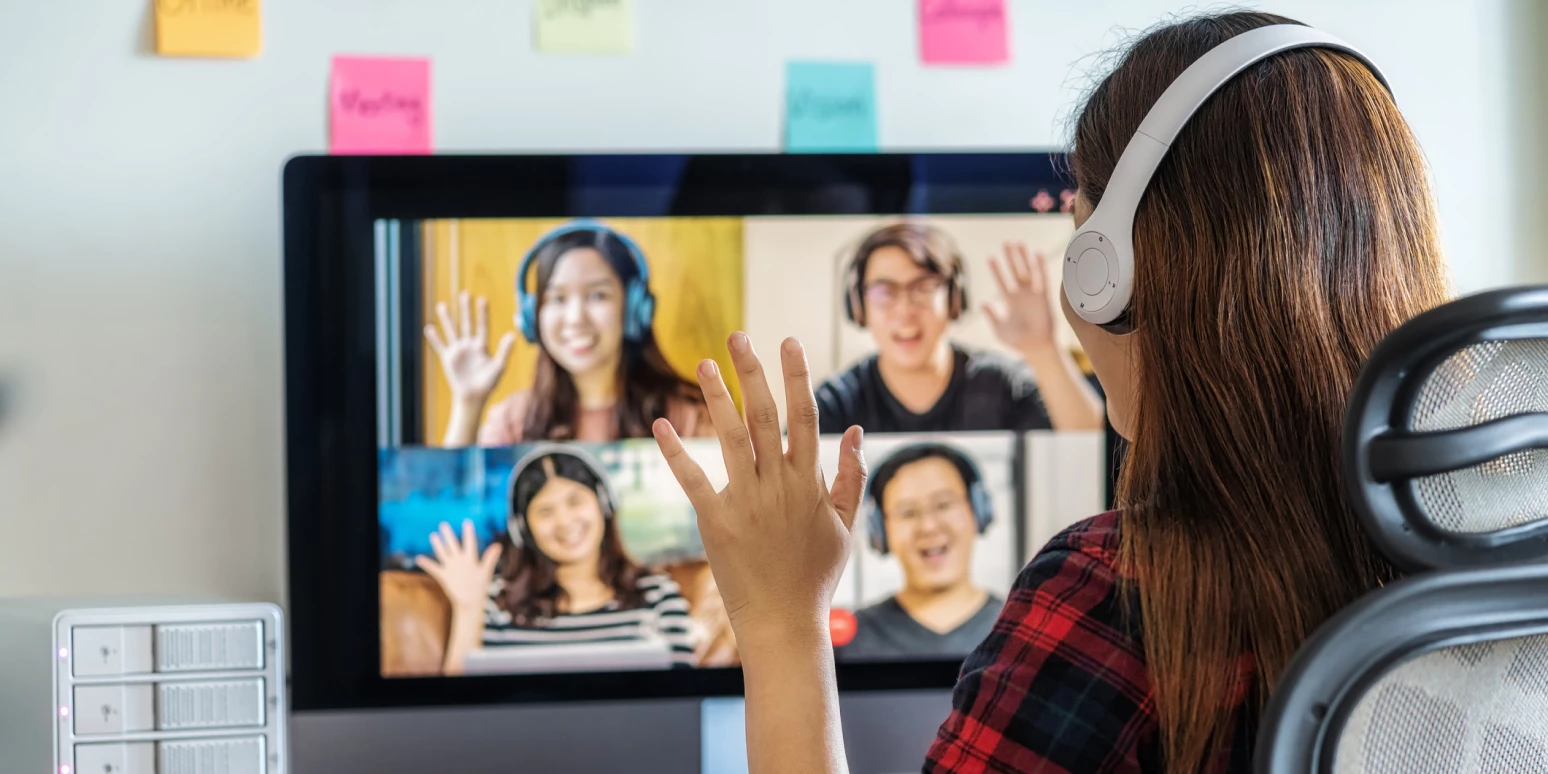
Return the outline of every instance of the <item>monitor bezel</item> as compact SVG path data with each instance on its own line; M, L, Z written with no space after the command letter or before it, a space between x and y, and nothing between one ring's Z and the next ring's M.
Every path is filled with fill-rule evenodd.
M1031 214L1034 195L1073 189L1061 153L1019 151L994 153L782 154L625 154L368 156L299 156L288 160L283 173L284 316L289 619L293 708L303 710L740 695L741 669L724 669L456 677L381 677L380 670L377 491L376 355L373 225L378 219L509 217L646 217L799 215ZM902 690L947 687L955 683L961 665L946 661L838 665L840 690Z

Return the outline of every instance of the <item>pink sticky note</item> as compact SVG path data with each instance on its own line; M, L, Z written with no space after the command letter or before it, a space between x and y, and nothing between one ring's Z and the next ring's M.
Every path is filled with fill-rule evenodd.
M1008 61L1006 9L1004 0L919 0L919 19L921 58L925 64L998 64Z
M424 58L377 58L337 56L333 58L330 92L330 152L338 154L430 154L432 120L429 60Z

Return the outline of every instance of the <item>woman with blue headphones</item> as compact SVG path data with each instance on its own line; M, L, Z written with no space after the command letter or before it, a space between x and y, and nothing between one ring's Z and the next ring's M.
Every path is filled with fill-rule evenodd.
M454 324L445 303L436 305L440 326L426 325L425 334L451 389L452 403L443 446L497 446L537 440L607 441L648 435L651 422L664 416L689 434L709 431L708 422L701 422L704 400L699 388L676 373L659 349L653 327L655 300L650 290L649 264L640 248L625 235L598 222L584 219L569 222L540 237L520 262L516 283L516 329L539 349L533 386L492 406L485 406L504 372L514 341L514 333L503 336L492 354L489 350L487 301L478 298L476 324L470 324L469 295L460 296L460 324ZM528 291L528 273L535 267L535 286Z
M1230 13L1167 24L1141 37L1091 93L1078 118L1071 158L1078 187L1075 234L1063 257L1063 307L1103 386L1112 423L1130 442L1116 497L1118 510L1077 523L1050 541L1022 571L992 632L964 662L948 716L925 758L926 772L1251 772L1259 716L1294 653L1321 623L1397 574L1366 536L1344 494L1341 456L1345 404L1365 358L1392 329L1452 296L1425 160L1379 69L1348 43L1280 16ZM846 562L865 479L858 426L845 433L838 475L828 489L817 461L817 409L800 343L787 339L782 352L790 421L788 451L773 422L767 381L744 335L729 343L751 422L744 424L716 370L701 366L699 377L726 454L729 485L717 493L664 420L653 428L666 458L691 499L743 658L751 772L841 772L846 770L827 609Z

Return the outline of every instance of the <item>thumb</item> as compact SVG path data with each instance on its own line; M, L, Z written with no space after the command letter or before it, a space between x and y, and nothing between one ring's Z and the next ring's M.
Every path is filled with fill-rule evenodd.
M866 466L861 448L862 434L861 427L855 426L845 432L841 442L838 472L830 491L830 498L847 529L852 528L864 491L867 475Z
M1000 328L1004 321L1003 316L994 304L986 302L981 305L982 312L990 322L991 326L997 329Z
M491 544L485 551L480 564L480 570L482 575L486 577L492 577L498 560L502 553L503 549L503 545L497 542Z
M514 333L508 332L501 337L494 356L494 362L504 365L509 358L515 339Z
M444 585L442 569L440 564L421 555L415 557L415 565L440 584Z

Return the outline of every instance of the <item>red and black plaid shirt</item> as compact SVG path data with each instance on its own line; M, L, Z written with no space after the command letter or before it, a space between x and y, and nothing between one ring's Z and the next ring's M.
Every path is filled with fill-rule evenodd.
M967 659L953 697L953 709L930 749L924 769L928 774L980 772L1071 774L1162 771L1155 706L1135 610L1125 611L1118 591L1127 580L1116 569L1120 518L1114 511L1078 523L1051 540L1022 571L991 634ZM1217 758L1227 772L1250 772L1251 743L1256 724L1240 712L1233 744Z

